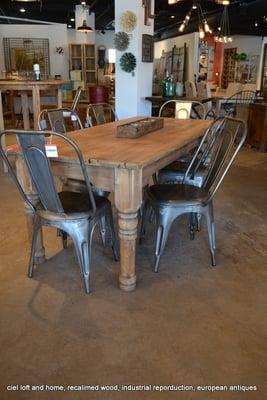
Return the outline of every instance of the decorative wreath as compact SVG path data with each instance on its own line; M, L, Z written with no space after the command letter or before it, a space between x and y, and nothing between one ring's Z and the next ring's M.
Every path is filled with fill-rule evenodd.
M124 53L120 59L120 65L123 71L124 70L126 72L131 72L135 69L136 65L136 58L132 53L128 52L129 53Z
M238 54L239 53L235 53L232 55L232 59L236 61L246 61L247 59L247 55L246 53L242 53Z
M120 18L119 23L121 30L126 32L130 32L134 30L136 26L137 20L137 18L134 12L128 10L123 13Z
M127 49L129 44L129 35L125 32L119 32L115 34L114 41L115 48L120 51L123 51Z

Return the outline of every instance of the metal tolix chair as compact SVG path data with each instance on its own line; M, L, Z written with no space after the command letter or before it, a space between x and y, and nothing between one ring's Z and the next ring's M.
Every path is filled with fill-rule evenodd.
M108 103L98 103L94 104L89 104L86 111L86 123L88 127L92 127L92 126L104 124L109 122L118 121L118 118L116 113L113 107Z
M213 144L216 138L216 135L220 133L224 126L224 120L222 116L214 120L207 130L204 136L202 150L197 154L201 164L198 169L194 175L194 178L187 179L187 183L190 184L201 187L205 174L205 170L208 166L210 161L210 157L208 155L210 148ZM184 182L185 174L193 158L193 154L191 157L182 158L175 161L165 167L159 171L157 180L159 184L171 184L182 183Z
M70 131L84 129L80 119L78 115L74 110L66 108L59 108L57 109L46 109L41 111L38 117L38 126L40 130L45 130L49 129L55 132L66 134ZM69 178L67 179L63 178L63 190L65 191L88 192L84 181ZM96 188L92 184L92 189L94 194L101 196L107 197L110 193L106 191ZM100 221L100 232L103 244L106 242L105 235L106 230L105 228L104 219ZM62 238L64 248L68 247L67 246L67 237L66 233L62 232L57 232Z
M72 111L76 111L76 109L78 105L82 91L83 90L81 86L79 86L76 91L75 94L71 107L70 107Z
M163 253L171 225L181 214L190 214L192 215L201 214L206 217L212 266L216 265L215 229L213 211L213 198L222 183L225 176L242 146L246 137L246 126L244 121L235 119L229 117L225 117L223 127L216 136L212 146L207 147L205 143L206 138L204 136L185 174L184 183L180 184L160 184L149 187L146 192L144 209L141 230L141 238L144 237L146 224L151 207L155 215L156 225L156 242L154 272L158 272L160 259ZM193 179L203 163L203 158L210 157L210 161L205 173L203 181L200 187L188 184L188 180Z
M40 200L40 205L36 207L30 202L23 190L9 161L1 145L0 146L0 153L24 201L34 214L34 222L32 242L28 271L28 276L32 278L34 267L34 259L36 242L39 229L44 225L54 227L65 232L72 237L78 258L86 294L90 292L90 286L89 282L91 259L91 246L94 229L99 220L104 217L110 230L114 259L118 260L117 242L114 229L111 204L108 199L93 194L82 153L77 145L74 141L62 134L54 132L41 132L9 130L0 132L0 140L3 135L16 134L17 140L24 158L25 163ZM80 193L67 191L57 192L49 160L46 155L45 143L47 134L54 136L66 142L72 149L75 155L78 159L87 189L87 193Z
M225 112L225 114L231 117L236 117L237 115L237 109L238 105L245 104L249 104L253 103L256 99L256 91L247 90L243 90L234 94L228 98L222 103L222 107Z
M39 130L50 130L54 132L62 133L63 134L69 131L77 130L80 129L84 129L80 119L78 115L74 110L67 108L58 108L56 109L45 109L41 111L38 117L38 126Z
M192 118L197 119L205 119L206 115L206 110L204 106L201 102L196 101L182 100L176 100L172 99L167 101L163 103L159 111L159 117L173 117L179 119L188 119Z

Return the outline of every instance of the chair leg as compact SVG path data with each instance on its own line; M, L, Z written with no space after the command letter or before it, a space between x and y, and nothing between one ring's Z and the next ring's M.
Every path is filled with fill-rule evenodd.
M113 252L114 259L115 261L119 261L118 247L118 243L117 238L115 232L113 218L111 206L110 206L107 212L106 216L106 220L110 231L111 239L111 244Z
M36 244L38 233L40 228L40 224L36 216L35 218L33 230L32 241L31 247L31 251L28 268L28 277L32 279L34 267L34 260Z
M211 201L206 208L206 213L207 227L208 231L209 245L211 257L211 262L212 266L216 266L216 252L215 233L215 227L213 211L213 205Z
M106 218L107 217L103 216L101 218L100 216L99 223L100 237L103 245L105 248L106 240Z
M189 226L190 240L194 240L195 236L195 228L196 230L195 223L195 215L194 213L190 213L189 216Z
M77 224L77 223L72 226L72 230L69 226L69 235L72 236L80 266L81 272L82 274L85 291L88 295L90 292L90 286L89 282L90 272L91 245L94 226L90 221L82 221Z
M156 239L155 260L154 268L154 272L158 272L159 269L160 259L164 251L164 250L169 232L173 219L169 213L165 212L165 213L162 217L158 215L157 216L157 222Z
M200 213L196 213L196 219L197 231L200 232L201 230L201 217L202 217Z
M141 222L140 232L139 237L139 241L140 245L142 243L146 233L146 225L148 221L149 213L150 208L149 207L148 203L145 200L143 207Z

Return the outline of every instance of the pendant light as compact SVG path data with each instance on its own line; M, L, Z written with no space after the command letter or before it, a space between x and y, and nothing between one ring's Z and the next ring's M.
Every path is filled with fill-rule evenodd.
M85 21L84 19L82 25L77 28L77 30L78 32L87 33L93 32L93 28L87 25L86 19Z
M218 29L218 33L214 38L216 42L220 42L227 43L234 41L233 40L230 34L230 28L228 11L228 7L226 6L224 6L224 8L221 19L220 23L220 27Z
M182 23L179 27L179 32L183 32L188 24L190 20L192 12L197 9L198 18L199 22L199 32L200 38L202 41L205 37L205 35L212 32L209 26L207 21L204 16L201 5L199 1L200 0L193 0L192 6L190 10L185 17L185 18Z
M87 25L87 14L90 15L90 9L86 2L87 1L81 1L81 3L80 3L82 7L82 13L83 21L81 26L77 27L77 31L83 33L90 33L94 31L94 30L91 26Z

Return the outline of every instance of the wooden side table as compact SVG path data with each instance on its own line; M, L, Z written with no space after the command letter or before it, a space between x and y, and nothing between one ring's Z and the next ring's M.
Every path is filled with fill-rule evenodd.
M248 138L247 142L252 146L256 148L263 152L267 151L267 103L254 103L249 105L248 124Z

